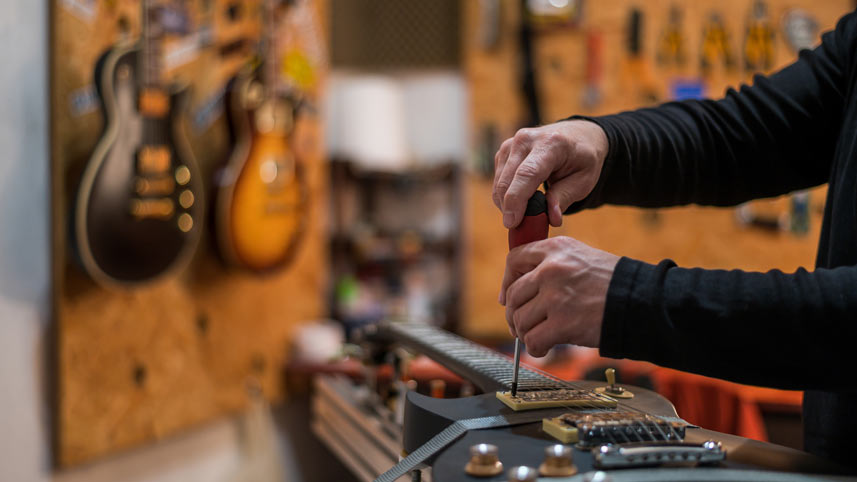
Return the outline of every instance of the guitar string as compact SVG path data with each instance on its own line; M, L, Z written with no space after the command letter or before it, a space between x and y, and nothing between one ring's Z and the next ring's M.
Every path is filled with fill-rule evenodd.
M550 378L561 384L567 385L579 390L583 390L595 395L611 399L607 395L586 389L574 384L573 382L562 380L549 373L534 367L530 368L546 377ZM660 421L664 421L661 417L654 416L643 410L616 399L617 407L619 407L631 411L655 418ZM672 435L677 440L683 439L673 426L669 421L665 421ZM655 440L655 438L651 432L647 429L653 440ZM658 425L656 422L655 424L656 428ZM669 439L665 436L665 440Z

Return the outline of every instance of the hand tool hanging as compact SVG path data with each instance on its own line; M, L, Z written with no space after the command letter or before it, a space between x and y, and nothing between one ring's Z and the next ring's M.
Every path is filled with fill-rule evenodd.
M524 122L524 127L540 126L541 120L537 81L535 71L533 48L532 44L533 40L533 28L530 17L530 12L527 4L527 0L521 0L520 17L520 28L519 37L521 52L521 88L526 102L527 110L527 116Z

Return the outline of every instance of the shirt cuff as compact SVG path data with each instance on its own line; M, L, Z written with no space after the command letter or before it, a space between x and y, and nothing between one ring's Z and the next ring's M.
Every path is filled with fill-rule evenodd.
M613 164L613 159L618 151L618 144L619 133L617 127L613 121L615 115L601 116L595 117L576 115L570 117L562 120L583 120L595 123L604 130L608 141L608 151L598 181L590 194L585 198L570 205L564 214L572 214L580 211L586 209L594 208L604 204L601 194L603 187L609 172Z

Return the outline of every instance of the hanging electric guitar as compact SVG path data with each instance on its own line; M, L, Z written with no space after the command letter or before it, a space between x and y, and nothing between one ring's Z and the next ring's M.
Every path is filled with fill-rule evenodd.
M225 167L220 171L216 205L216 234L221 254L228 264L256 271L265 271L280 267L289 261L296 250L304 228L306 214L307 194L302 167L290 145L295 113L294 104L283 94L277 90L275 35L275 1L267 0L263 64L259 67L244 69L231 81L227 93L227 111L235 147Z
M103 55L96 65L95 80L105 119L105 129L82 174L73 209L73 237L77 254L84 269L95 280L105 286L132 286L151 281L186 266L199 242L204 206L200 172L180 127L181 114L186 110L186 91L168 87L161 77L161 47L163 32L159 19L160 9L149 0L142 0L143 29L140 44L116 46Z

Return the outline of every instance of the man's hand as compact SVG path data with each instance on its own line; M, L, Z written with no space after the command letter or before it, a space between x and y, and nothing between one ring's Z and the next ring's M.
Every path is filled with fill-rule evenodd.
M503 213L503 223L508 228L516 227L522 220L528 199L545 180L551 184L547 191L548 214L551 225L559 227L562 223L562 214L572 203L583 199L592 191L598 180L608 149L606 133L595 123L583 120L561 121L537 128L520 129L513 138L505 140L495 156L495 174L493 188L493 201Z
M506 268L500 295L500 303L506 305L506 318L513 336L518 336L525 342L528 352L535 357L544 356L550 348L559 343L569 343L598 348L608 288L619 257L596 249L570 237L556 237L531 243L512 249L507 256Z

